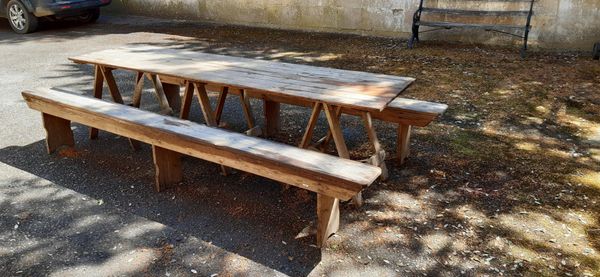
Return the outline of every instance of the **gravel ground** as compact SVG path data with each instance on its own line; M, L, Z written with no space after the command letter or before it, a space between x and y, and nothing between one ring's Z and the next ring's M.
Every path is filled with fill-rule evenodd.
M40 32L22 37L10 32L7 21L0 21L0 73L2 87L0 117L4 124L0 138L0 271L8 276L145 275L158 276L211 275L374 276L537 275L592 276L600 274L600 116L600 63L581 53L532 52L526 61L519 60L517 49L422 42L414 51L405 50L402 40L223 26L135 17L104 16L97 25L47 24ZM415 77L418 81L405 92L406 97L448 103L450 111L429 127L414 130L411 156L406 165L399 167L394 159L395 126L378 121L376 128L389 154L390 179L386 182L378 182L365 191L366 204L358 210L345 203L342 207L342 227L323 250L315 249L314 244L315 196L302 190L282 188L278 183L239 172L226 177L220 176L218 166L190 158L185 159L185 182L177 188L161 193L152 192L153 172L150 147L132 153L126 140L103 132L98 141L87 141L85 126L74 126L77 148L52 155L45 154L40 115L27 109L18 92L26 88L60 86L76 92L90 94L93 73L90 67L69 63L67 57L96 50L140 43L186 48L217 53ZM298 143L310 110L284 105L283 132L274 139L291 144ZM343 116L344 132L354 159L368 156L369 147L358 118ZM224 119L232 130L244 129L237 99L229 99ZM116 77L127 101L131 95L133 74L118 71ZM142 109L159 110L146 89ZM201 121L199 107L193 107L192 120ZM326 125L322 117L318 132L324 133ZM255 114L261 114L259 102L254 102Z

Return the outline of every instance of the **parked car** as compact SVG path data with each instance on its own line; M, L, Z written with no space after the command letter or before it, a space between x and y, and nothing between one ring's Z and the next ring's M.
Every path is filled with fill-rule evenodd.
M0 17L6 17L8 20L13 30L17 33L23 34L32 32L36 30L38 26L38 21L42 18L54 20L58 20L66 18L76 18L81 21L87 23L95 22L100 17L100 7L111 4L111 0L0 0Z

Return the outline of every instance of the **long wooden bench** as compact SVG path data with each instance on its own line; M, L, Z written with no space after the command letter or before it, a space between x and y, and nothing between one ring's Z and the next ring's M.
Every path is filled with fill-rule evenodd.
M398 97L391 101L383 111L376 112L376 111L371 112L373 118L383 121L398 124L397 131L397 157L400 164L403 164L410 153L410 136L412 127L426 127L434 120L443 114L447 110L448 105L440 103ZM248 97L264 100L264 117L266 122L265 133L269 135L277 131L278 126L279 103L308 107L312 106L310 102L267 94L253 90L247 90ZM179 87L185 85L185 80L173 77L161 75L159 77L161 81L169 86L175 86L174 91L179 91ZM360 116L356 109L342 108L341 113L346 114ZM224 91L222 86L208 85L207 90L215 92L220 92ZM238 95L241 90L234 87L229 87L228 92L230 94ZM222 102L223 97L219 97L219 103ZM219 104L217 109L222 108Z
M348 200L375 181L381 173L381 169L375 166L270 141L171 117L161 115L126 106L64 92L54 89L25 90L22 95L30 108L41 112L46 133L47 151L51 153L61 146L75 146L70 121L76 122L152 145L154 163L156 171L156 190L160 191L166 187L180 182L183 178L180 155L184 154L288 184L317 193L317 245L322 246L326 239L339 228L339 200Z

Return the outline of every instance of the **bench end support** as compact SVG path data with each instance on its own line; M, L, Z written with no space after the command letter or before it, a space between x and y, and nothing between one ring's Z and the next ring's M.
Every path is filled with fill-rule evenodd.
M398 134L397 143L397 156L400 165L404 164L405 160L409 156L410 152L410 140L411 126L409 125L399 124L398 129L397 136Z
M153 158L155 166L156 191L159 192L169 187L182 181L183 177L181 161L181 154L170 150L153 145L152 147L153 151Z
M322 247L325 243L328 238L333 234L338 231L339 227L340 214L339 209L339 199L331 197L321 194L317 194L317 216L318 220L317 229L317 246Z
M73 133L71 129L71 125L69 120L68 120L51 115L42 112L43 124L46 131L46 144L49 155L62 146L67 146L74 147L74 142Z

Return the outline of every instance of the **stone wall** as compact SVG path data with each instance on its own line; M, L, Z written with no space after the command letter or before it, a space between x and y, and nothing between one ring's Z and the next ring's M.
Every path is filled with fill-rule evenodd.
M188 19L211 22L275 28L348 33L408 38L411 30L412 16L419 4L419 0L113 0L111 10L123 13L181 19ZM591 49L593 43L600 40L600 0L537 0L534 6L535 15L532 20L533 27L530 39L532 45L544 48L563 49ZM480 42L492 44L519 44L520 40L483 31L440 31L424 35L423 39L438 39ZM521 4L512 2L474 1L439 0L424 0L432 7L447 7L469 9L526 9L527 3ZM523 19L501 18L501 22L524 25ZM472 20L480 22L489 22L483 18L470 17L463 20Z

